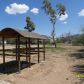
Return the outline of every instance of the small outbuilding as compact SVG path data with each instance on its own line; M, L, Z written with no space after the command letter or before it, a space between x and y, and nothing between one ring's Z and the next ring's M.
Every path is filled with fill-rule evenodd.
M26 61L28 61L29 65L30 68L31 66L31 55L33 54L37 54L38 62L39 64L40 60L40 52L43 53L43 60L45 60L45 42L46 38L39 34L33 32L29 32L24 30L20 30L11 28L5 28L1 30L0 33L0 38L2 38L2 50L3 54L2 52L3 59L3 63L5 63L5 56L6 58L7 54L5 54L5 50L6 51L9 49L5 49L5 39L9 38L8 39L14 38L15 39L15 43L16 47L17 48L13 49L15 53L16 59L16 60L18 63L18 69L19 73L21 69L20 65L21 67L20 63L20 59L22 56L26 57ZM31 40L34 40L35 39L37 43L37 46L33 47L31 47ZM25 47L26 48L22 48L20 47L21 43L21 39L24 39L24 43L23 43ZM42 46L40 48L40 41L41 43ZM23 55L20 54L23 52Z

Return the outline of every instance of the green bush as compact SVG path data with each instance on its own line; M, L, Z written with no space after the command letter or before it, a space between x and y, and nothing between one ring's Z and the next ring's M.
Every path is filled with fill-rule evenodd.
M83 34L78 37L74 37L72 40L72 45L83 45L84 47L84 34Z

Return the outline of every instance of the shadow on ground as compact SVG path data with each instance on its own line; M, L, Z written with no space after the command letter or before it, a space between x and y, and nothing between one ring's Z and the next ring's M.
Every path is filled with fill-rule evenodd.
M74 72L81 73L79 74L84 74L84 65L75 65L74 67L73 65L74 71Z
M81 80L80 81L75 83L76 84L84 84L84 64L79 64L71 67L73 68L72 72L78 73L77 74L76 76ZM76 60L83 59L84 59L84 49L80 49L74 52L69 54L70 57L74 57ZM83 77L80 77L81 75ZM78 77L78 76L79 76L79 77Z
M80 50L76 50L79 52L84 52L84 49L78 49Z
M80 49L80 50L75 51L77 52L71 53L70 54L69 56L71 57L75 57L77 59L84 59L84 49Z
M3 64L0 64L0 73L3 74L9 74L13 73L18 72L18 62L16 61L8 61L10 62L6 62L5 64L1 63ZM22 61L20 62L21 66L21 70L25 68L28 68L29 67L29 63L25 61ZM36 63L31 63L31 66L35 64Z
M84 49L80 49L76 51L72 53L71 52L69 56L72 57L73 57L77 60L80 59L84 59ZM84 64L79 64L74 66L73 67L73 72L79 73L80 74L84 74Z
M78 74L76 75L80 80L81 81L74 83L77 84L84 84L84 65L77 65L73 66L74 70L72 71Z

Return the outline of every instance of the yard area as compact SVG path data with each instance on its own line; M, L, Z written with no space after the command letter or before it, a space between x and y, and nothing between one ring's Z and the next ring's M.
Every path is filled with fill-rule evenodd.
M16 71L16 73L9 73L4 74L0 72L0 80L3 80L10 83L7 84L83 84L83 77L78 77L79 75L84 73L84 58L83 60L84 52L84 47L82 46L74 46L62 44L58 45L57 49L52 48L48 46L47 45L46 52L46 60L44 61L43 62L41 57L40 59L41 61L38 65L37 60L37 56L35 55L34 54L31 58L33 65L32 64L31 68L26 68L22 69L20 74L19 75ZM13 57L6 57L6 62L9 61L16 59ZM2 63L2 57L0 57L0 63ZM26 60L23 58L22 58L22 59Z

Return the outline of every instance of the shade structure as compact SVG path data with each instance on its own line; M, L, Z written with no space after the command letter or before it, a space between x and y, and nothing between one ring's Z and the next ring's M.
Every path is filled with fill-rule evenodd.
M37 53L38 61L39 64L40 60L40 52L44 53L43 54L43 60L45 60L45 40L48 39L43 36L37 33L33 32L29 32L24 30L20 30L12 28L5 28L1 30L0 33L0 38L2 38L2 47L3 51L2 49L3 53L3 63L5 63L5 55L6 57L5 53L6 49L5 48L5 43L4 45L5 38L15 38L16 40L16 50L15 48L16 52L16 60L18 63L18 70L20 73L20 65L21 67L20 63L21 51L22 49L20 47L21 44L20 41L21 43L20 38L25 38L26 42L25 43L26 48L22 50L25 50L26 53L25 54L26 60L29 60L29 68L31 65L31 56L32 52ZM37 47L31 48L31 39L36 39L37 41ZM40 48L39 44L40 46L40 41L41 39L43 43L43 47ZM33 52L32 50L33 48Z

